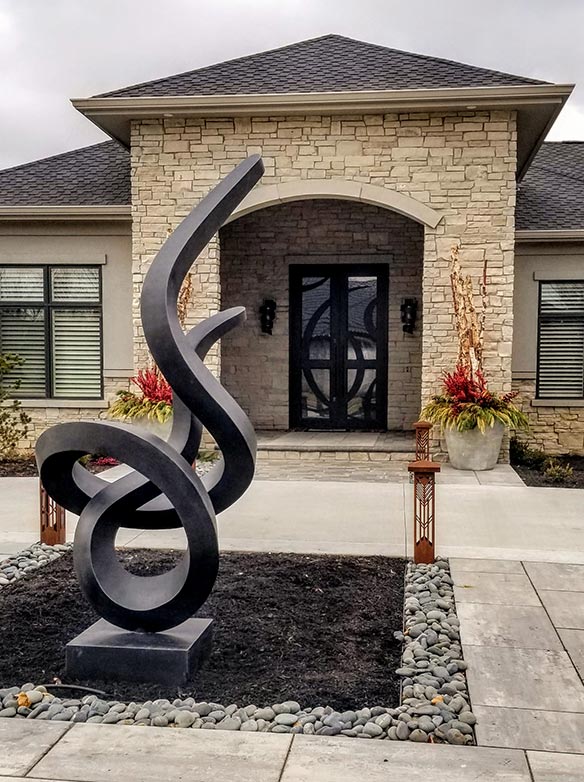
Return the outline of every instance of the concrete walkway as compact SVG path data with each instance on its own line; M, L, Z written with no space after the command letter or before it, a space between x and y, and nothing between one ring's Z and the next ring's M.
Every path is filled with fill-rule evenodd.
M412 486L406 482L255 480L244 497L218 517L220 544L224 550L238 550L402 556L411 551L412 515ZM522 485L510 485L506 471L492 471L488 485L478 483L472 474L454 475L455 483L442 482L437 489L437 547L440 554L453 557L576 563L584 564L584 491L573 489L529 488ZM1 478L0 483L0 557L15 553L38 539L38 481L34 478ZM121 528L118 538L119 545L159 547L176 547L185 544L182 530L141 532ZM68 533L72 538L76 519L69 514Z
M542 563L467 559L451 559L464 659L468 664L467 676L472 709L477 718L476 734L478 745L571 753L584 753L584 566ZM584 779L584 754L581 754L580 765L580 779Z
M232 733L228 732L81 724L75 725L8 719L0 719L0 780L73 780L77 782L129 782L209 782L212 778L244 782L355 782L360 779L369 782L426 782L431 779L458 782L575 782L584 776L584 756L502 749L356 740L297 735Z

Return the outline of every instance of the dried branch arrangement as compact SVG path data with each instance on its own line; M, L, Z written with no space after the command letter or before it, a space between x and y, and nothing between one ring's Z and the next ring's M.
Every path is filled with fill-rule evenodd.
M479 286L479 292L481 299L481 307L479 313L475 307L473 283L471 276L462 274L459 257L459 245L454 245L451 250L451 282L455 322L458 338L458 350L457 365L461 366L470 372L472 377L483 370L484 327L487 304L487 260L484 261L482 277Z
M188 274L184 280L178 297L177 306L178 319L184 331L186 326L186 322L189 310L193 297L193 286L192 275Z

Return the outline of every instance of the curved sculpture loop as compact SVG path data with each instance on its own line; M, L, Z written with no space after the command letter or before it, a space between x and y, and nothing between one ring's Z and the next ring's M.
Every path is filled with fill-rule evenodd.
M46 431L37 441L36 452L40 478L48 493L63 507L80 515L74 542L74 565L85 596L103 618L124 629L156 632L174 627L189 618L204 603L213 588L218 568L218 547L215 514L230 506L243 494L251 482L255 468L256 442L254 430L245 413L204 365L203 360L213 344L245 319L245 308L237 307L215 314L184 334L178 319L177 302L180 288L198 254L264 173L261 158L255 154L240 164L194 208L166 241L152 263L144 281L141 300L141 316L145 337L155 362L173 389L173 427L168 441L125 424L106 422L75 422L59 424ZM133 575L123 568L116 555L115 540L119 528L168 529L184 527L188 545L184 556L175 568L158 576L144 577ZM88 472L77 460L87 453L109 454L134 469L113 483ZM191 465L197 454L204 424L218 443L223 457L201 480Z

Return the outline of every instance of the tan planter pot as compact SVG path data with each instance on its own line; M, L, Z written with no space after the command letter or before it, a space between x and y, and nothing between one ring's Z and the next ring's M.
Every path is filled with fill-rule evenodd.
M505 428L500 422L496 422L493 427L488 427L483 434L478 428L461 432L455 429L445 429L444 433L450 462L453 467L460 470L482 471L493 469L497 464Z
M126 422L146 433L155 435L166 441L170 435L172 427L172 415L168 420L163 423L156 421L152 421L146 418L138 418L130 419Z

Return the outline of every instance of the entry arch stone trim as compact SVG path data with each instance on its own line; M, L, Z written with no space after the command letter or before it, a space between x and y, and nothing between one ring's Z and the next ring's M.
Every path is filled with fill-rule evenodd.
M442 217L436 210L405 194L391 189L375 185L365 184L340 178L329 180L304 180L256 187L244 200L232 214L227 222L228 223L255 211L275 205L293 201L323 198L357 201L392 210L432 229L436 228Z

